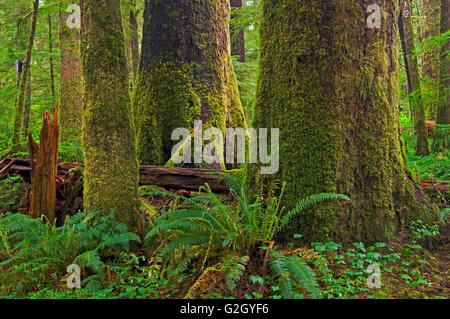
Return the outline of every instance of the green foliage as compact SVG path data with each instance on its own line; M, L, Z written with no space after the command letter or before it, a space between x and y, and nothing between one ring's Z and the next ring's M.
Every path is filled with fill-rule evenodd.
M277 232L282 230L291 219L307 208L319 202L332 199L342 199L349 200L347 196L336 194L323 194L313 195L298 202L295 209L284 214L283 209L280 205L284 187L282 187L280 198L270 197L264 200L258 198L255 202L249 194L241 178L236 175L223 175L224 180L230 188L231 194L236 201L236 207L232 207L211 191L208 185L199 189L205 193L190 198L163 192L151 192L146 194L152 196L157 195L168 196L182 201L185 206L181 208L170 210L159 217L155 220L155 225L146 236L146 240L152 240L160 233L177 234L177 236L171 236L171 242L162 249L162 253L166 254L179 247L209 244L216 248L227 247L239 252L249 252L259 243L271 241Z
M11 290L18 294L38 288L56 280L55 275L65 273L66 267L71 264L78 264L93 276L87 281L94 283L105 278L105 266L103 258L115 258L118 252L123 250L128 251L131 241L141 241L136 234L129 233L125 225L117 223L113 215L105 215L94 211L86 215L80 214L66 218L64 226L58 228L39 219L33 219L23 214L9 214L0 219L0 227L2 234L8 236L9 240L10 251L13 251L13 256L0 263L0 273L2 285L1 291L6 293ZM21 278L21 284L17 284L13 281Z
M321 297L318 281L316 279L316 275L308 265L304 259L297 256L285 256L284 253L275 249L271 249L271 257L268 263L274 277L277 278L280 290L284 298L291 299L295 296L295 288L297 284L302 288L303 288L315 299L320 299Z
M26 196L27 192L26 185L23 181L20 176L14 176L0 180L0 215L9 211L17 211L24 204L26 200Z

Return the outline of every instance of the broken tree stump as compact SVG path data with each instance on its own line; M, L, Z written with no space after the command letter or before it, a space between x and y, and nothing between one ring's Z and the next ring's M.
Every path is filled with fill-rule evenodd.
M56 106L53 118L52 120L49 111L45 111L43 118L43 124L40 133L40 146L33 139L31 133L28 134L28 147L30 158L32 192L31 190L30 206L28 214L30 217L39 218L44 215L50 223L53 223L55 218L56 194L57 161L58 153L58 140L59 136L58 115L58 106Z

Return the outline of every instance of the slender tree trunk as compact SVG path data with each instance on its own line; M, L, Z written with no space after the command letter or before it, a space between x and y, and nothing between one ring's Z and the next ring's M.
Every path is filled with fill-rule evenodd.
M125 223L132 231L138 226L138 216L134 210L136 202L138 181L138 167L136 158L135 139L132 123L129 94L129 84L128 69L125 50L125 40L123 32L120 0L81 0L82 27L81 33L82 39L81 44L83 75L85 84L83 122L83 140L85 155L84 194L85 211L98 210L106 214L114 211L119 221Z
M405 57L405 66L407 69L407 76L408 82L410 107L412 108L414 115L415 128L417 136L416 151L416 155L424 156L429 154L428 141L428 133L425 121L425 112L421 84L418 61L415 51L415 46L414 33L411 21L411 6L409 0L399 0L400 5L399 24L400 37L401 37L403 53Z
M147 1L144 16L144 24L140 68L134 92L133 104L138 142L138 158L142 164L164 165L170 158L173 145L178 142L170 140L172 131L177 128L193 129L193 122L197 119L202 120L204 127L215 127L223 130L227 127L245 127L244 116L231 59L229 24L230 8L229 0L212 0L188 1L168 0L166 1Z
M436 122L438 126L435 130L433 149L436 151L449 150L450 148L450 91L450 53L450 42L447 42L447 44L443 46L441 53L440 68L440 75L439 77L442 102L438 109ZM441 34L450 31L450 5L448 0L442 0L441 5Z
M66 2L61 2L59 16L60 66L60 79L59 106L60 114L59 114L61 130L60 138L63 142L69 140L76 144L81 134L82 120L82 107L83 83L80 50L80 36L79 29L75 28L69 28L66 21L69 17L69 13L65 12L66 8L62 5Z
M242 28L236 29L231 28L231 36L232 40L231 45L231 53L233 56L238 55L239 57L238 61L241 62L245 62L246 58L245 49L245 36L244 31ZM242 8L242 0L230 0L231 6L233 8ZM234 19L238 17L237 15L233 13L231 17Z
M130 29L130 59L131 69L133 76L133 85L136 78L139 67L139 42L138 29L138 25L136 17L136 0L130 0L130 6L131 6L129 19Z
M28 135L30 119L31 105L31 67L29 70L28 78L26 86L25 103L24 111L23 124L23 135L26 136Z
M424 79L424 91L428 92L428 97L424 99L426 116L427 119L432 120L436 119L436 114L438 106L439 86L439 49L434 46L427 46L427 48L423 54L422 61L422 76ZM425 21L423 31L423 35L424 41L440 34L440 12L441 0L423 0L423 13L425 17Z
M51 15L49 13L48 18L49 38L49 43L50 61L50 65L51 85L51 93L53 98L55 98L55 94L54 77L54 69L52 53L53 53L52 33Z
M399 132L397 30L398 6L391 0L377 1L382 10L381 28L369 28L366 22L368 1L363 0L341 1L263 0L259 73L254 124L256 128L280 128L280 171L275 175L261 175L258 166L249 164L246 183L256 192L268 196L277 182L286 182L282 205L291 210L300 198L323 192L336 192L351 196L352 203L333 202L322 204L301 213L281 236L290 242L293 234L303 234L306 241L325 240L358 240L370 242L392 237L405 225L406 219L421 216L424 211L415 199L413 184L407 180L405 160L402 155Z
M39 7L39 0L34 0L33 11L30 34L27 47L26 56L22 70L21 79L16 105L15 117L13 130L12 143L14 149L19 145L20 141L21 132L23 121L24 110L25 104L25 95L27 79L29 72L34 41L36 30L36 26Z

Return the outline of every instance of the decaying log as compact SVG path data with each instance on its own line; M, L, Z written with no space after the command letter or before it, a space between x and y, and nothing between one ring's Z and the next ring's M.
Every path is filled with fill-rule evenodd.
M58 107L56 107L53 118L53 120L47 110L44 114L43 124L40 133L40 146L33 139L31 133L28 134L28 147L30 158L31 180L32 188L28 216L35 218L39 218L44 215L50 223L53 223L55 218L56 192L56 181L57 169L58 147L59 130L58 121Z
M182 189L190 191L198 191L199 187L208 184L212 191L219 193L228 193L229 189L220 177L210 174L221 172L216 170L197 169L156 167L152 166L140 166L139 170L140 174L139 185L154 185L170 189L177 190ZM25 159L12 159L12 163L4 173L17 174L21 175L26 181L30 181L30 162ZM57 167L57 180L58 184L66 182L69 171L75 168L80 168L84 165L77 163L60 163ZM0 163L0 170L2 170L2 166Z

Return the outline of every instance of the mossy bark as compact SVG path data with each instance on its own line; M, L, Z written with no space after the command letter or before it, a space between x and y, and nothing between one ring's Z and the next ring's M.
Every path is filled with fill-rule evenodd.
M80 30L76 28L69 28L67 23L70 13L65 12L67 6L65 1L60 2L59 23L60 57L60 90L59 94L60 126L61 131L60 138L62 142L67 141L74 143L81 142L78 137L81 135L82 119L82 108L83 82L80 51Z
M424 100L425 105L426 119L431 120L436 120L436 113L438 106L439 84L438 86L439 78L439 49L434 46L427 46L427 48L424 52L422 58L422 76L425 80L423 84L424 88L424 91L429 92ZM425 17L425 21L423 29L423 39L425 40L429 39L440 34L440 12L441 0L423 0L423 14Z
M216 127L223 130L227 127L245 127L245 121L230 55L230 36L229 29L230 7L229 0L195 1L186 1L168 0L166 1L147 1L145 9L141 59L139 73L134 91L133 104L138 144L138 158L142 164L163 165L170 159L172 148L177 142L171 140L171 132L177 128L193 129L194 120L202 120L204 127Z
M14 123L13 130L12 143L13 149L16 149L19 145L21 138L22 128L24 115L25 101L26 88L29 71L31 60L32 53L36 31L37 18L39 10L39 0L35 0L33 4L33 13L32 17L31 28L28 41L26 56L22 69L20 84L18 95L16 102L16 106Z
M441 103L438 108L436 123L442 126L435 129L433 148L436 151L450 150L450 131L449 127L450 123L450 56L450 41L442 48L440 59L440 75L439 75ZM446 0L441 0L441 32L442 34L450 30L450 3Z
M114 211L119 221L126 223L132 230L138 225L138 217L135 211L138 181L138 169L136 157L134 132L132 128L132 120L128 87L128 71L125 50L125 43L122 24L120 0L81 0L82 21L81 38L81 55L85 88L83 106L83 139L85 155L84 192L84 203L86 211L97 210L107 213Z
M398 6L392 1L380 1L382 28L367 28L367 2L362 0L301 1L295 0L262 0L263 9L257 95L254 123L255 128L280 128L280 171L276 176L260 175L257 165L248 165L247 184L257 193L262 191L264 195L272 190L274 182L287 182L283 202L287 209L292 209L300 198L323 192L343 193L351 197L351 203L335 202L324 203L301 213L281 236L290 242L293 234L303 234L306 241L334 239L343 241L354 240L374 241L391 237L404 226L406 219L419 216L423 211L414 196L414 188L407 178L405 160L402 153L399 133L397 31Z
M399 0L400 5L399 24L400 37L402 42L402 48L405 59L405 65L407 76L410 107L414 116L414 123L417 136L416 151L416 155L420 155L424 156L429 154L428 139L427 141L428 133L425 121L426 118L421 83L418 60L415 48L415 36L411 20L412 8L409 0Z

